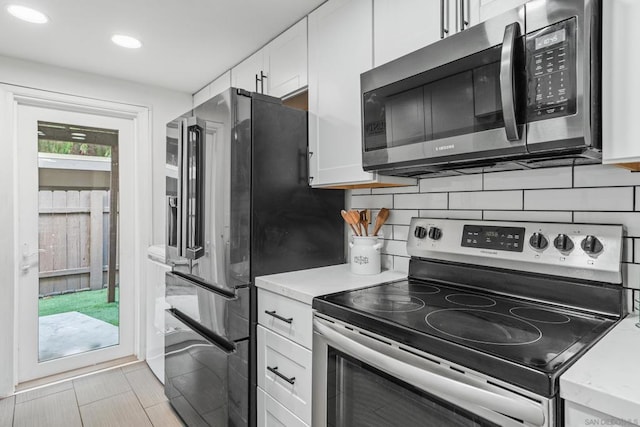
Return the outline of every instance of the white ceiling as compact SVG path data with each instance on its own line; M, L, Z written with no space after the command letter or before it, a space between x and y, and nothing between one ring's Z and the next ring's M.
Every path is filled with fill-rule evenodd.
M193 93L236 64L314 9L326 0L13 0L0 0L0 55L19 58L152 85ZM49 23L42 25L32 24L18 20L6 12L7 4L19 4L40 10L50 18ZM136 50L124 49L113 44L110 39L114 33L123 33L140 39L144 47Z

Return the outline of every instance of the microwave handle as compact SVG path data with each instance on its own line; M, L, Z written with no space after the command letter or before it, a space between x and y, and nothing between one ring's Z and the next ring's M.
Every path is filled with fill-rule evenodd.
M516 41L520 34L520 27L519 23L515 22L506 26L501 52L500 81L500 89L506 135L508 141L518 141L521 137L516 115L516 101L514 59L515 55Z
M383 370L404 381L420 389L435 395L444 395L449 400L463 406L469 405L475 408L485 408L496 413L501 420L500 425L507 426L521 426L521 424L500 416L499 414L525 421L528 425L537 426L545 426L545 417L541 408L525 400L519 400L452 379L397 359L392 356L377 351L346 336L332 327L329 323L314 317L314 327L316 332L324 336L327 341L363 362Z

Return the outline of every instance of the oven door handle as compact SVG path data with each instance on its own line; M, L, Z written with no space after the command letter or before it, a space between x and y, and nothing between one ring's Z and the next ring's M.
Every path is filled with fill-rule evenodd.
M488 409L501 414L527 422L534 426L545 426L545 417L542 409L531 402L502 395L451 379L412 365L372 349L344 335L332 327L326 321L314 318L314 328L329 341L335 344L352 356L364 362L393 375L403 381L434 395L444 395L451 398L452 403L462 402ZM512 425L522 425L514 423Z

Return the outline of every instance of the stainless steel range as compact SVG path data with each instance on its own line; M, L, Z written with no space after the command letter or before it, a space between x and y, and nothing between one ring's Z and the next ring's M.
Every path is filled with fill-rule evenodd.
M338 293L314 299L314 426L524 426L562 426L561 407L558 390L559 376L622 318L626 306L621 281L622 226L607 225L475 221L412 218L407 248L411 256L408 279L358 290Z

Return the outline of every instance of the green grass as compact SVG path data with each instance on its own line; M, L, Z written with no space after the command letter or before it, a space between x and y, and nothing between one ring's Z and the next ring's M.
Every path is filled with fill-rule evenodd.
M39 316L44 316L54 314L76 311L92 317L109 323L115 326L119 326L119 317L118 302L119 300L118 289L116 289L116 302L112 303L107 303L107 289L91 291L85 291L61 295L46 297L39 299Z

